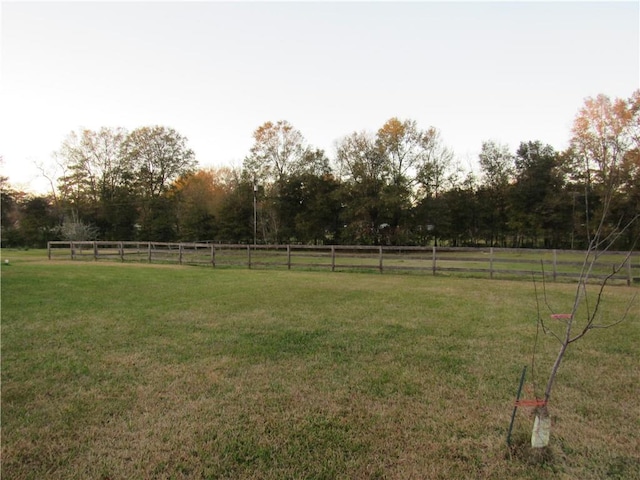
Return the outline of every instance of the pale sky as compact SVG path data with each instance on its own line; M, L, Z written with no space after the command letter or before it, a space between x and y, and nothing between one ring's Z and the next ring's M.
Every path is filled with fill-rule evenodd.
M516 149L521 141L540 140L560 150L567 147L572 121L585 98L602 93L627 99L640 85L640 8L638 2L303 2L100 2L1 2L0 153L5 159L1 169L15 187L41 191L48 188L34 164L48 165L68 133L83 128L169 126L187 138L201 166L239 166L251 147L253 131L265 121L287 120L301 132L309 144L322 149L333 159L336 140L355 131L376 131L391 117L416 120L420 128L436 127L463 165L475 164L482 141L493 139Z

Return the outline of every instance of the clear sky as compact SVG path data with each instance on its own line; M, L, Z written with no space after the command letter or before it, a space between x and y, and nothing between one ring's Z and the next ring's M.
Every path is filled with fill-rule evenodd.
M5 159L1 169L13 185L30 190L46 188L34 164L47 164L68 133L84 128L168 125L187 137L201 166L240 166L252 143L252 132L265 121L287 120L302 133L309 144L322 149L333 159L335 141L355 131L376 131L392 116L417 120L420 128L436 127L463 165L475 164L482 141L491 139L508 144L514 151L521 141L540 140L562 150L567 146L572 120L586 97L602 94L626 98L640 86L640 11L639 2L278 2L100 2L1 2L0 153Z

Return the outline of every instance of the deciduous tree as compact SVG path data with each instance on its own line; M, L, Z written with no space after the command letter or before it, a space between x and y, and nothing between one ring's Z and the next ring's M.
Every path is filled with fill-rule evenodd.
M139 127L128 134L123 145L123 157L134 176L137 189L143 198L157 198L165 194L176 179L194 170L196 166L195 154L188 146L188 140L172 128L161 126Z
M127 133L123 128L103 128L97 131L85 129L78 133L72 132L67 136L57 154L58 158L64 163L69 175L63 179L66 190L75 192L79 196L83 196L93 203L97 203L112 196L115 190L123 185L130 177L130 173L122 160L121 149Z
M281 234L284 240L308 244L309 243L322 244L326 241L336 241L339 229L340 202L338 194L339 182L329 174L320 176L306 173L292 176L283 185L281 195L280 214L285 220Z
M272 183L282 180L287 176L297 171L301 168L306 150L304 138L301 133L285 120L281 120L275 123L268 121L256 129L253 134L254 142L249 155L245 160L243 168L261 183Z
M606 288L616 274L628 265L632 251L640 238L635 238L624 261L612 266L610 273L604 277L596 275L595 267L602 255L613 248L622 235L638 222L640 212L636 211L631 218L618 220L612 226L606 222L612 212L612 200L619 190L625 156L637 148L632 131L634 122L633 101L627 102L620 100L610 101L602 95L595 99L587 98L584 106L578 113L574 122L572 144L577 153L577 160L583 162L582 169L585 173L587 187L595 180L597 189L585 189L585 197L596 191L601 200L599 208L586 217L593 219L592 226L587 232L587 245L582 264L580 277L571 303L559 313L547 299L546 290L544 297L545 303L558 322L558 326L551 326L539 312L538 321L544 332L549 334L559 342L559 349L547 378L543 396L544 404L537 410L531 444L535 447L543 447L548 444L551 424L547 405L555 386L560 367L570 346L579 341L592 331L611 327L620 323L632 309L637 295L633 296L628 304L625 315L617 319L608 319L602 315ZM590 203L588 197L584 207L589 208Z
M396 117L392 117L377 131L376 142L381 151L385 153L390 182L391 184L404 187L410 187L416 180L417 171L423 159L424 153L422 133L414 120L407 120L401 121Z
M564 182L562 173L559 167L559 156L550 145L546 145L539 141L521 142L516 154L515 159L515 180L510 191L510 200L509 223L514 234L525 242L524 244L533 247L538 247L538 237L542 236L544 240L544 246L558 248L559 234L571 230L571 218L565 215L571 212L556 200L560 198L569 206L570 200L563 195Z
M232 187L230 183L230 168L206 168L181 177L175 182L172 194L175 198L177 203L176 208L178 234L180 239L184 241L197 241L212 240L216 238L219 227L219 219L223 204Z
M125 129L103 127L97 131L86 129L76 132L71 132L64 140L60 148L54 155L64 174L59 178L58 189L60 193L60 206L66 217L77 218L79 222L88 222L98 227L103 238L121 238L121 235L131 232L135 215L134 207L130 199L131 195L130 186L133 179L133 173L122 155L122 146L127 134Z
M483 176L483 184L493 189L497 190L505 188L512 179L514 167L514 158L507 145L498 143L492 140L482 142L482 147L479 156L479 162Z
M195 154L188 146L187 139L172 128L161 126L135 128L126 138L123 145L123 158L133 175L135 189L140 208L140 235L145 238L166 241L174 239L176 234L175 204L166 195L176 179L193 171L196 166Z
M455 186L455 179L458 172L453 162L454 154L452 150L444 144L439 131L433 127L422 132L421 138L423 151L417 174L417 180L422 190L422 197L436 197L444 190Z
M628 179L634 177L634 159L640 150L640 89L628 99L611 99L605 95L585 99L585 103L578 113L573 123L571 146L575 161L573 165L574 171L582 174L576 178L584 190L583 198L590 201L585 203L587 231L590 235L598 229L603 229L609 234L616 234L621 226L629 224L637 215L637 211L628 216L620 206L625 203L627 192L621 188ZM618 214L618 219L612 216Z
M343 220L346 226L344 234L345 241L369 244L378 242L378 229L380 224L386 221L382 216L387 207L383 202L383 192L388 180L388 171L384 153L376 143L375 138L367 132L355 132L348 136L343 138L336 143L338 169L343 183L342 201L343 205Z
M513 174L513 162L514 158L507 146L493 141L484 141L479 155L479 159L483 180L478 195L485 198L481 202L485 236L491 245L497 243L506 247L507 227L508 223L507 210L507 197L509 185Z

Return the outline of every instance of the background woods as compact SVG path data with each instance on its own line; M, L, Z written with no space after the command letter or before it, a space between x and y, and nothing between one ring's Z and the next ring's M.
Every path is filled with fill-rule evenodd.
M586 99L575 117L568 149L559 151L539 140L523 140L515 152L494 140L483 141L478 159L479 173L465 172L435 127L420 128L412 119L391 118L376 132L353 132L336 141L334 158L307 143L302 133L286 121L266 122L253 132L253 144L240 168L200 168L186 137L166 126L143 127L130 131L118 127L70 132L53 156L59 173L50 176L52 191L47 195L34 195L13 189L8 178L2 177L2 246L42 247L50 240L214 241L220 243L261 243L320 244L494 246L502 247L585 248L596 221L604 221L606 232L620 232L615 249L633 248L640 235L638 222L630 223L640 211L640 90L627 99L612 99L604 95ZM598 213L606 210L612 213L603 220Z

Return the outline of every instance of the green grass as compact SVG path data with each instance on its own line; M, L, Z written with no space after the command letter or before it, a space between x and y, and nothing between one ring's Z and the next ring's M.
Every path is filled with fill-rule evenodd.
M497 478L565 479L634 478L640 476L637 394L640 331L637 299L628 320L615 328L595 331L571 349L562 367L550 406L553 423L551 447L539 456L526 447L532 420L527 409L519 409L512 450L504 442L522 365L530 363L535 333L536 303L531 282L444 277L274 270L218 269L124 263L47 261L44 251L3 252L2 277L2 474L9 479L160 478L316 478ZM607 292L603 321L618 318L638 288L612 287ZM550 367L558 345L548 336L537 345L536 373L539 383ZM549 302L557 312L569 307L576 286L569 284L548 285Z

